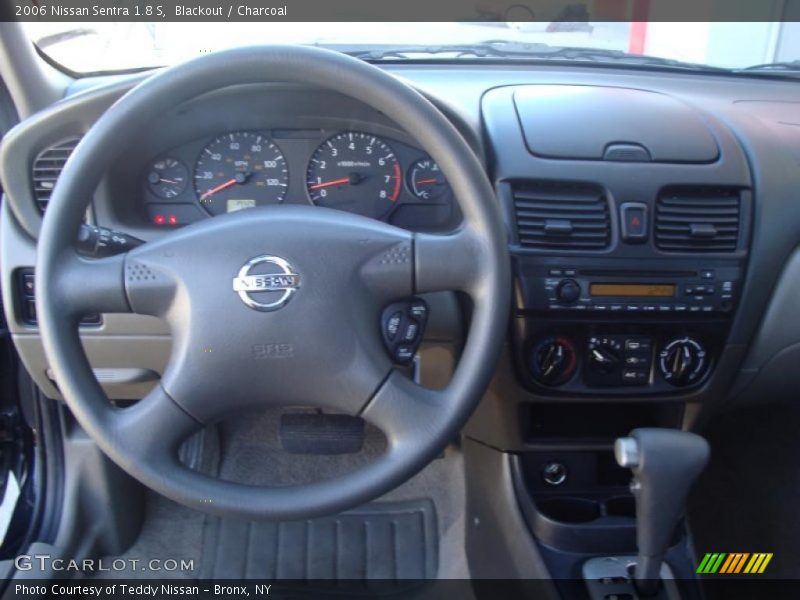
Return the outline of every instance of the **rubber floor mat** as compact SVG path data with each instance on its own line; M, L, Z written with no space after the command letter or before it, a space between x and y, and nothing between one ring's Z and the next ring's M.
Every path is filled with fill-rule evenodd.
M438 565L438 538L435 507L430 499L394 503L375 503L334 516L291 522L246 521L227 517L208 517L204 526L201 578L217 580L225 579L356 580L381 580L386 581L430 579L436 577Z

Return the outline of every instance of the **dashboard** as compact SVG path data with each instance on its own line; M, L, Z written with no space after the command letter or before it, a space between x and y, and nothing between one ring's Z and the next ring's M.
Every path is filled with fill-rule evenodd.
M466 65L392 65L384 68L409 81L445 112L485 165L506 222L514 276L514 303L506 350L487 397L470 424L470 434L498 448L522 449L569 420L559 407L597 405L609 416L677 414L668 407L696 404L711 409L735 397L748 402L782 395L800 381L792 365L800 358L800 325L795 317L800 271L800 218L795 191L800 185L800 104L796 101L797 82L600 68ZM237 210L266 210L277 204L299 204L354 212L416 231L446 232L457 229L462 219L449 186L420 145L384 115L349 97L277 82L225 88L153 117L152 126L129 140L125 154L114 158L96 193L89 218L94 223L150 241L194 221ZM45 375L47 367L36 325L19 317L19 306L28 300L21 277L35 265L35 243L48 190L37 186L37 162L69 153L47 154L64 140L79 138L141 75L75 81L63 100L28 121L13 153L5 153L11 169L34 176L8 182L0 242L6 315L23 359L39 385L55 398L59 393ZM127 315L103 315L102 324L84 327L86 349L95 368L145 370L159 374L170 349L169 331L158 321ZM443 312L432 299L430 330L436 343L455 339L439 322L461 323L456 302ZM112 398L141 398L140 383L107 384ZM534 402L538 424L521 417Z
M338 96L325 107L319 105L325 98L311 93L298 102L293 91L281 88L265 93L246 88L206 97L173 113L161 116L140 140L131 140L131 151L114 164L107 183L110 195L117 199L110 208L126 226L170 229L229 212L287 204L311 205L350 212L416 231L444 231L456 227L460 219L453 195L436 162L378 114Z

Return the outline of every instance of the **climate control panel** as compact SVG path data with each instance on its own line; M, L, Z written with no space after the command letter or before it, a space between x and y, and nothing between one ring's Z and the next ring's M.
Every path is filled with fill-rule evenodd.
M537 338L530 342L524 365L528 376L539 385L555 390L567 392L623 393L627 390L641 393L674 391L678 388L686 388L701 382L710 368L711 358L709 351L699 337L690 335L674 336L661 335L657 332L634 332L629 333L549 334Z

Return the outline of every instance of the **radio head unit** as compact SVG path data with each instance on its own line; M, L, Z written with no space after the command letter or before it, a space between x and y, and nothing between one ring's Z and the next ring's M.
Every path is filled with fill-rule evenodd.
M649 267L639 263L638 267L609 269L583 263L578 259L565 266L555 266L539 263L527 264L521 261L517 266L517 309L523 311L580 311L673 314L688 314L728 313L733 310L742 273L738 264L706 264L684 268L675 268L675 262L671 260L671 267L653 261Z

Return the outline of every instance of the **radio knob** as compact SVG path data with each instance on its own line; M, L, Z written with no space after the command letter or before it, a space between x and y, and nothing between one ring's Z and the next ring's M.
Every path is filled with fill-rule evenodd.
M680 387L692 384L701 378L707 368L707 354L704 347L697 341L688 337L673 340L666 345L659 354L659 368L664 378L673 385Z
M575 302L580 298L581 288L577 281L571 279L566 279L559 282L555 291L557 300L563 304L570 304Z

